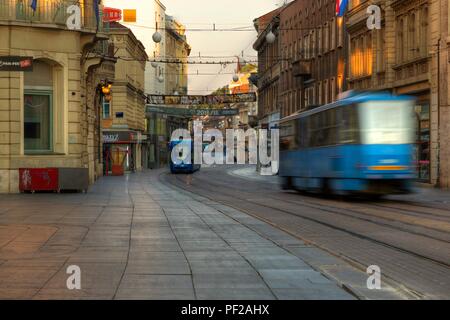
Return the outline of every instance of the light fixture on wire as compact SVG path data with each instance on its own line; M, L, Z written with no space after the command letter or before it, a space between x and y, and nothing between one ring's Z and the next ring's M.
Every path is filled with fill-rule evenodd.
M160 32L158 30L158 24L156 21L156 30L155 32L152 36L153 41L156 43L160 43L162 40L162 36Z
M275 34L271 31L269 31L266 36L266 39L267 43L271 44L275 42L276 38Z
M162 40L162 35L158 32L160 31L157 31L153 34L152 38L155 43L160 43Z

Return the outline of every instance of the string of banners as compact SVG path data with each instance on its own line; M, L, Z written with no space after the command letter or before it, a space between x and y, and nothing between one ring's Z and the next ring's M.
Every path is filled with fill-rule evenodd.
M234 116L239 114L239 109L197 109L174 107L163 107L150 105L146 105L146 113L159 113L168 115L179 116L207 116L205 115L212 116Z
M148 95L148 103L154 105L183 105L220 104L233 103L252 102L256 102L256 93L241 93L237 94L213 95L205 95L207 96L199 95Z

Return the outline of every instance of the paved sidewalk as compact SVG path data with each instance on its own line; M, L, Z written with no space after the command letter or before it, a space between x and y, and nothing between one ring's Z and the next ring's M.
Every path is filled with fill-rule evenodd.
M158 180L159 170L122 177L104 177L86 194L40 194L0 195L0 299L246 299L353 299L351 295L284 248L303 247L304 243L255 218L212 202L199 201L194 197L162 184ZM71 264L81 267L81 290L68 290L66 286L68 275L66 270Z

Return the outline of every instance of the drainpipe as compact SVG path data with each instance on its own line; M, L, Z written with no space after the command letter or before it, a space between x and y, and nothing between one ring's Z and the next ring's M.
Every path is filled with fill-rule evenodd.
M437 132L437 175L436 186L440 188L440 120L441 104L440 99L441 101L440 91L441 93L440 84L440 56L441 36L438 40L437 51L437 106L438 110L437 115L437 123L438 127Z

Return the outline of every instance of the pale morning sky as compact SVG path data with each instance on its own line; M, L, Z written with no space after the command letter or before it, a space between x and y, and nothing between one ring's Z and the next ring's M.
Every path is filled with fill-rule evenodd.
M277 8L282 0L229 0L225 1L219 0L160 0L167 7L166 14L171 15L181 22L189 29L207 28L212 29L213 22L219 28L249 27L253 25L253 19ZM187 31L188 41L192 48L192 56L198 56L199 52L204 56L227 56L240 55L243 50L247 59L255 60L256 52L252 49L252 45L256 38L256 32L253 27L251 32L215 32ZM217 88L230 83L232 75L227 73L233 73L236 68L236 64L228 65L224 70L220 65L203 66L195 65L189 65L189 74L196 73L211 73L216 74L220 71L226 74L216 75L203 75L199 76L189 75L189 86L190 94L206 94ZM137 9L138 15L142 13L141 8L145 9L147 0L142 0L142 4ZM217 60L227 60L236 61L236 58L221 58ZM127 0L121 2L120 7L126 7ZM150 36L155 31L149 30ZM119 2L110 0L109 2Z

